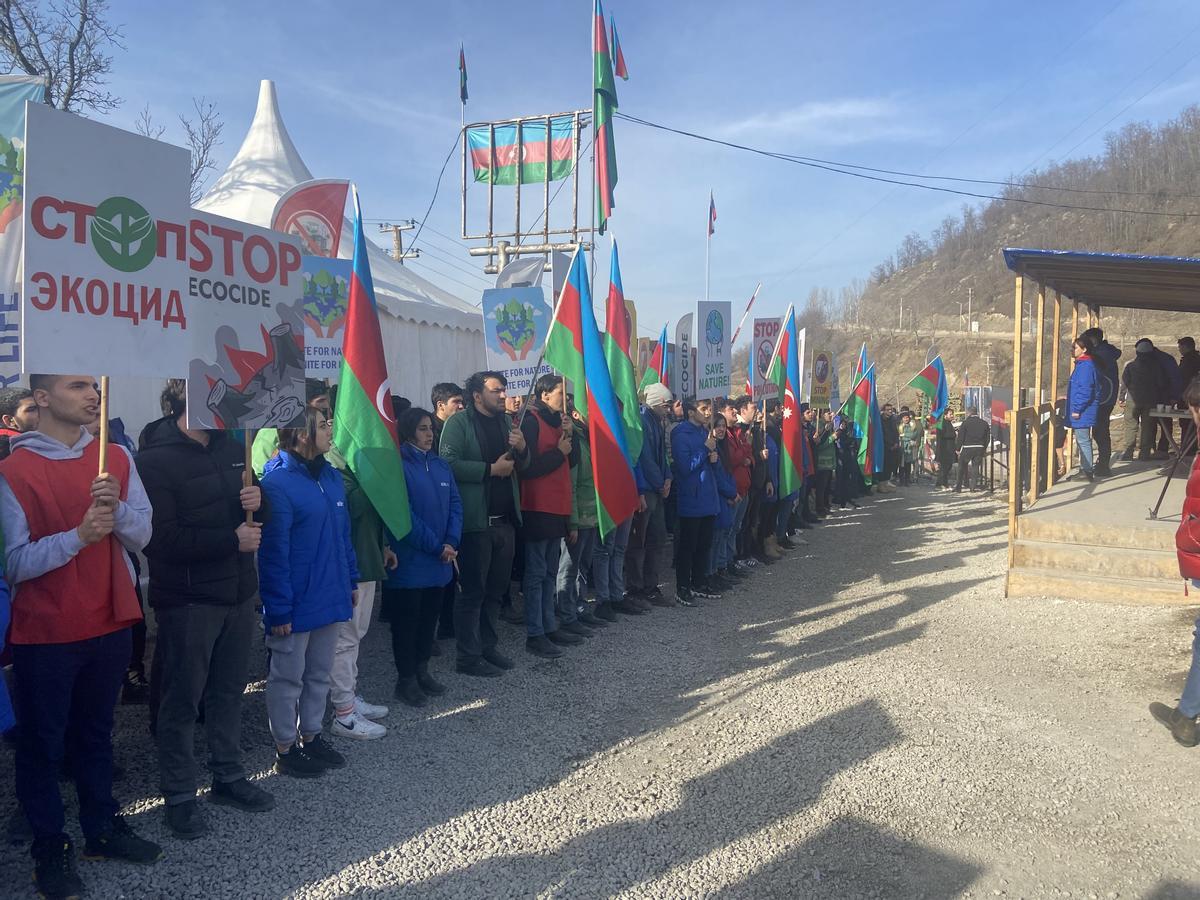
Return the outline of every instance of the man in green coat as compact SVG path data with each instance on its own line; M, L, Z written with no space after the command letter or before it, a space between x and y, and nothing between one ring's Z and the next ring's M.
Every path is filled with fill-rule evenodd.
M497 650L496 620L501 598L511 578L517 528L521 521L516 471L526 468L530 457L524 436L505 412L506 379L500 372L484 371L473 374L465 384L466 407L444 423L438 452L450 464L463 505L463 532L458 555L461 591L456 599L454 621L458 672L479 677L497 677L514 664Z

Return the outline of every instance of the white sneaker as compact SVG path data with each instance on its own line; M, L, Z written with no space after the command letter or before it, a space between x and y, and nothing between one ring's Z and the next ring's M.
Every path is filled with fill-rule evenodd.
M376 720L384 718L390 713L388 707L369 703L360 696L356 696L354 710L357 715L369 720Z
M386 735L387 731L386 727L365 718L356 711L345 721L335 717L332 722L331 733L336 736L357 740L370 740L382 738Z

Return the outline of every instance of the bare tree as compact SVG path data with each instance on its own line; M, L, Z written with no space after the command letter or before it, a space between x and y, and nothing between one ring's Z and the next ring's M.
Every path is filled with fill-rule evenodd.
M192 99L196 115L194 120L180 114L179 118L191 155L190 202L194 205L202 196L208 174L216 169L215 154L224 125L214 104L202 97ZM156 140L161 139L167 129L154 121L148 103L140 113L134 124L135 131Z
M19 71L46 79L44 103L59 109L75 112L87 110L103 113L113 110L122 101L104 89L113 59L107 51L112 47L123 49L121 28L107 21L107 0L48 0L44 3L33 0L0 0L0 65L7 65L7 72Z
M196 116L193 120L180 114L179 119L184 130L191 153L191 181L190 192L192 205L199 201L209 174L216 169L215 156L216 147L220 145L220 136L223 129L223 123L217 111L215 104L203 98L192 98Z

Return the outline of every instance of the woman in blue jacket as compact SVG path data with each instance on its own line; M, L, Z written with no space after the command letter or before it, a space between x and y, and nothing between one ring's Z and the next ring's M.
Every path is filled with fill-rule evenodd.
M450 466L433 449L433 415L424 409L410 408L399 417L399 430L404 471L411 512L411 530L402 540L388 539L399 563L384 583L382 614L391 624L393 654L398 675L395 697L408 705L418 707L427 705L429 695L441 695L446 689L430 675L428 666L445 586L451 581L463 524L463 507Z
M258 556L260 589L270 658L266 690L266 702L270 727L277 749L276 772L297 777L312 777L345 765L345 759L321 738L339 623L350 620L359 578L342 478L323 456L331 448L332 424L326 411L307 408L304 427L279 430L280 453L267 464L260 484L273 513L264 527Z
M712 436L716 442L718 460L711 464L716 482L719 499L719 510L714 523L714 535L707 572L708 578L707 586L712 593L733 587L736 582L729 575L729 565L733 561L728 552L729 538L734 525L734 511L738 501L736 484L734 479L728 439L727 420L723 414L715 413L712 418Z
M1091 428L1096 425L1099 408L1102 400L1100 382L1096 365L1091 353L1095 348L1095 339L1086 333L1075 339L1072 348L1075 364L1069 380L1067 395L1068 426L1074 430L1076 443L1079 449L1082 473L1090 481L1095 480Z
M673 475L672 492L677 497L677 518L675 536L676 603L688 607L699 605L697 597L711 599L715 596L707 588L706 571L710 556L715 519L719 509L719 497L712 463L717 462L716 441L708 431L708 413L699 409L696 401L683 400L684 420L672 430L670 437Z

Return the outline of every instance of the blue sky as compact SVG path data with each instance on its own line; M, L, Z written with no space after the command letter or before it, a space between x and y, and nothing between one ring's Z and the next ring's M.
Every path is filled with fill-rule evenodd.
M1053 159L1101 151L1104 133L1132 120L1163 121L1194 101L1200 87L1200 4L1159 0L1020 2L867 2L835 4L749 0L738 2L614 2L605 9L615 15L632 78L616 82L623 113L763 148L880 167L999 179ZM315 177L349 177L357 182L368 219L421 218L459 125L457 48L465 43L470 79L469 121L553 112L590 106L590 0L524 3L516 15L499 17L492 2L279 3L214 0L199 4L112 0L112 20L124 24L126 51L116 51L110 89L125 101L106 121L129 128L144 104L170 129L164 139L180 139L173 117L200 94L216 102L226 122L219 168L235 153L253 114L260 78L276 80L284 122ZM710 188L720 215L712 245L712 298L732 300L738 314L757 281L765 283L756 310L776 315L815 286L837 287L866 274L912 230L926 234L962 204L962 198L831 175L616 122L620 179L612 228L620 243L625 294L638 300L642 335L654 335L704 295L705 219ZM433 208L416 270L457 295L476 300L487 281L455 236L459 234L459 161L454 156ZM497 189L498 206L511 222L512 188ZM569 185L554 208L560 217L569 211ZM601 273L607 268L607 239L601 239Z

